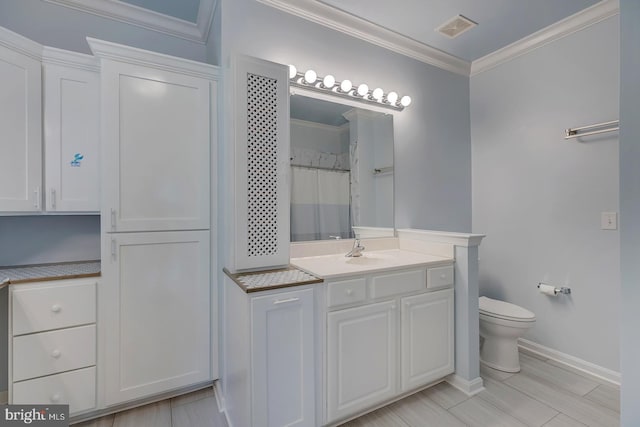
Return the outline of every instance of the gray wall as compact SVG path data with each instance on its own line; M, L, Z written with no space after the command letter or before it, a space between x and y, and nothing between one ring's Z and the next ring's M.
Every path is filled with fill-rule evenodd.
M73 216L28 216L0 217L0 266L5 266L100 259L100 215L75 215Z
M111 20L39 0L0 0L0 25L44 45L86 53L91 53L85 38L89 36L95 38L204 62L208 55L204 44L181 39L127 24Z
M564 129L616 119L619 114L619 86L618 15L588 28L556 41L471 78L471 121L473 184L473 232L488 234L480 247L480 294L498 298L526 307L537 315L537 323L524 338L612 370L619 371L619 311L620 307L619 232L600 230L600 212L618 211L619 199L618 134L614 133L577 140L564 141ZM538 293L536 286L539 281L572 288L572 295L552 298Z
M254 0L222 0L222 66L228 66L231 52L243 53L283 64L295 64L301 71L311 67L322 76L331 73L339 80L349 79L356 83L365 83L412 96L413 105L394 117L395 151L395 219L397 226L455 231L471 231L471 159L469 125L469 78L433 67L264 5Z
M640 44L640 3L636 0L620 0L621 22L621 90L620 117L621 121L620 144L621 249L622 298L621 363L623 377L621 403L621 426L631 427L640 425L640 351L640 270L640 192L640 86L637 81L640 74L640 56L637 51Z

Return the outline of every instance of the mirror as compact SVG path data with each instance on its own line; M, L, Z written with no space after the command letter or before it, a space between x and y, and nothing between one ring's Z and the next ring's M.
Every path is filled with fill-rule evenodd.
M340 238L393 236L393 115L295 94L290 98L291 141L291 242Z

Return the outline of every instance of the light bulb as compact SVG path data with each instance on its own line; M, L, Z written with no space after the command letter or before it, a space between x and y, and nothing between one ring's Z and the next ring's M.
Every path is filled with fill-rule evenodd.
M395 92L393 91L388 93L386 99L390 104L395 105L398 99L398 94Z
M323 81L323 85L324 87L329 89L333 87L335 84L335 79L332 75L328 75L324 77Z
M406 95L401 98L400 103L403 107L408 107L411 103L412 101L410 96Z
M297 68L293 65L289 65L289 78L292 79L297 76Z
M351 90L353 86L351 81L349 80L343 80L340 85L340 90L345 93L347 93Z
M380 101L383 97L384 94L383 89L379 88L377 88L373 90L372 95L373 99L377 100L375 101Z
M365 84L361 84L360 86L359 84L357 91L358 95L362 96L363 97L367 95L369 90L368 86Z
M317 75L315 71L310 69L306 71L304 75L304 79L307 84L311 84L315 83L317 79Z

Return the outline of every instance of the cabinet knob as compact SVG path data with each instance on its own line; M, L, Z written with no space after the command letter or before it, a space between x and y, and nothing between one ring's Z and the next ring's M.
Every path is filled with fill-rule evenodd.
M411 303L410 302L406 302L405 305L406 307L410 307L411 305Z
M393 310L397 309L396 308L396 305L394 304L393 306L392 304L390 308Z
M59 313L61 310L61 306L57 304L53 304L51 308L51 311L55 313Z
M440 279L443 280L447 279L446 278L446 273L445 275L444 273L440 275Z
M61 351L57 349L56 349L52 351L51 356L52 357L56 359L60 357L61 355Z
M350 289L347 289L346 291L346 295L351 296L353 293L354 292Z
M61 397L59 393L54 393L54 394L50 396L50 400L52 403L56 403L60 401Z

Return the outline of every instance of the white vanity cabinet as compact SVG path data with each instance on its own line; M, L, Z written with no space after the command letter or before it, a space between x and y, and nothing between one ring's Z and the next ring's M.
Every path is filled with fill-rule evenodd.
M96 291L97 281L93 279L67 280L40 282L30 284L10 285L9 293L9 402L15 404L69 404L72 415L96 409L96 358L97 354L96 335Z
M326 337L326 424L354 416L378 405L425 386L443 378L454 371L454 313L453 268L450 264L432 267L415 267L328 280L325 293L327 330Z
M45 188L46 211L55 212L100 212L99 160L100 117L99 100L100 79L98 62L95 57L48 47L43 49L43 85Z
M0 212L36 212L41 210L42 154L41 62L42 46L10 31L0 27L0 92L1 96L0 111Z
M312 286L306 285L251 293L247 293L232 280L225 276L224 291L224 363L222 384L227 414L233 426L274 427L288 426L303 427L316 426L316 362L318 355L315 344L315 291Z

